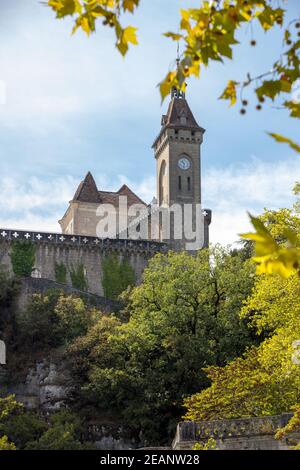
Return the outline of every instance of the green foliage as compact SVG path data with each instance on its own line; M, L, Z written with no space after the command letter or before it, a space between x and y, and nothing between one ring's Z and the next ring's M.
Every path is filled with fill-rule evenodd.
M208 442L202 443L198 442L193 446L193 450L201 450L199 451L208 450L217 450L217 445L216 441L212 438L210 438L206 441Z
M63 410L51 416L49 426L48 424L47 429L40 437L40 438L34 441L28 442L25 448L27 450L76 450L93 449L92 445L83 445L80 440L82 429L82 423L79 417L67 410Z
M0 271L0 330L2 333L2 340L3 338L6 342L12 334L13 336L14 324L14 317L13 312L15 308L14 303L16 299L17 295L19 291L19 283L17 279L11 277L8 273Z
M117 254L111 254L104 258L102 267L103 273L102 285L104 290L105 297L113 300L118 299L119 295L124 291L130 286L134 285L135 281L135 273L129 262L127 258L120 260Z
M8 396L4 398L0 398L0 423L1 423L9 417L9 416L23 408L23 406L15 400L15 396L13 395L8 395Z
M0 450L16 450L15 444L11 441L7 435L7 430L5 425L10 418L24 408L22 405L16 401L14 395L10 395L0 399Z
M5 433L15 444L18 449L24 449L28 442L34 441L38 439L47 431L48 427L46 421L38 416L36 413L28 412L24 410L7 419L3 427Z
M31 241L13 241L11 247L11 257L12 267L15 275L19 277L30 277L32 273L35 261L35 255L36 249L34 245Z
M77 337L86 334L89 326L91 326L100 314L95 309L91 309L87 307L82 299L69 296L63 296L61 295L58 300L54 309L54 313L56 314L58 321L58 329L60 333L59 335L64 342L68 342Z
M16 447L14 443L10 442L9 441L7 436L2 436L0 439L0 451L5 450L9 451L16 450Z
M298 403L300 382L299 365L299 351L295 346L300 337L300 306L299 302L300 282L298 276L292 276L287 279L277 276L264 275L257 278L254 290L242 310L242 315L258 333L265 339L260 346L251 348L241 357L234 360L223 368L210 367L205 370L212 382L211 387L192 396L184 402L187 409L185 419L217 419L247 416L259 416L280 414L289 411Z
M101 314L94 309L87 307L82 299L61 292L56 290L49 290L45 295L37 294L33 296L31 301L28 305L26 311L19 315L17 319L18 350L30 352L45 350L58 347L67 343L77 336L85 334L88 328Z
M35 450L77 450L93 448L93 446L80 443L81 434L83 429L83 424L80 418L73 413L67 410L60 411L52 415L47 420L36 413L26 411L23 406L15 401L13 395L0 399L0 450L14 450L18 449Z
M88 290L88 286L85 274L85 270L83 264L78 264L75 268L74 265L70 271L70 274L72 285L75 288L82 291L86 291Z
M281 440L286 437L291 441L291 436L295 433L299 434L300 430L300 405L298 404L293 407L293 409L294 413L292 417L287 424L287 425L277 430L275 437L276 439ZM298 441L297 439L291 447L291 449L296 450L300 450L300 445Z
M66 282L67 274L67 270L65 265L61 262L62 263L55 263L55 278L56 282L63 284L67 283Z
M181 403L184 396L208 385L205 375L201 370L206 364L221 364L241 353L253 341L244 321L239 319L238 314L244 298L249 294L253 283L253 265L248 261L244 263L238 255L233 257L219 248L214 251L214 264L209 263L209 251L201 250L195 258L185 253L170 253L154 257L145 271L143 283L126 293L129 322L123 324L115 317L102 317L99 322L90 329L85 337L78 338L70 348L68 357L72 359L74 370L82 384L80 398L94 404L98 410L112 409L122 417L127 424L138 433L141 428L151 443L165 441L174 431L174 426L181 413Z

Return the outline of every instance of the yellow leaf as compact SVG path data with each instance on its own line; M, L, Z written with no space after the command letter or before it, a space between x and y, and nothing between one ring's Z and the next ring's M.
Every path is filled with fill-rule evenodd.
M84 32L89 36L91 33L90 25L87 17L82 17L81 22L81 27Z
M131 43L137 46L138 42L136 33L137 29L137 28L130 26L124 29L122 38L122 42L126 43L124 44Z
M132 14L134 11L134 9L136 5L136 2L133 0L123 0L123 8L125 12L126 10L131 12Z
M159 84L160 92L162 98L162 102L164 100L167 95L171 92L172 86L174 86L174 78L176 77L176 73L174 72L169 72L163 81Z
M165 36L170 38L175 41L179 41L183 36L180 34L178 34L170 32L167 32L163 34Z
M219 99L231 100L230 101L230 106L232 106L236 103L237 99L236 85L238 85L238 82L231 80L230 80L227 85L223 93L220 97Z
M286 143L294 150L299 153L300 153L300 145L299 145L290 139L279 134L273 133L267 133L278 142L281 143Z
M296 245L297 241L297 234L291 230L287 230L286 234L289 244L287 247L278 245L268 230L260 220L250 215L252 224L257 231L254 233L248 233L241 235L244 238L252 240L255 242L255 251L256 255L252 259L258 264L257 269L257 274L271 274L276 273L285 278L286 278L295 273L295 270L299 268L300 264L300 252Z

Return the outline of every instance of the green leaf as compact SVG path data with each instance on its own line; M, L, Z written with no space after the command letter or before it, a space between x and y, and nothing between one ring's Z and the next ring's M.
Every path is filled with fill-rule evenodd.
M286 80L285 79L281 79L279 80L265 80L261 86L256 89L256 93L259 98L266 96L274 100L277 95L282 92L290 92L291 88L291 84Z

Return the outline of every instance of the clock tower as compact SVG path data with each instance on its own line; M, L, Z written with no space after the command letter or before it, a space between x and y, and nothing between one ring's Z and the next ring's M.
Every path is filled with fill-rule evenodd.
M157 202L161 209L160 218L160 240L169 242L173 250L189 249L193 251L208 246L209 240L209 225L211 221L211 210L202 210L201 205L201 147L205 130L198 125L183 93L173 88L167 114L162 116L160 132L153 145L157 166ZM163 227L163 221L168 212L169 226L167 232ZM190 244L194 237L197 242ZM180 222L180 211L182 215Z

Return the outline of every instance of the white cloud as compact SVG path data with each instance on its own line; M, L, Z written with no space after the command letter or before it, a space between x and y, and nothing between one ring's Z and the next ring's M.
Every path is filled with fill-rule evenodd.
M0 209L1 213L11 214L16 213L29 213L34 210L38 210L42 213L48 214L52 211L57 209L60 204L66 204L72 197L78 183L76 179L70 176L62 178L58 178L54 181L41 179L36 177L31 177L25 182L9 177L3 177L0 181L0 190L1 194L0 205Z
M261 213L265 207L272 209L292 206L293 200L292 189L296 181L300 179L300 160L296 158L288 158L279 162L263 162L256 158L252 158L248 165L231 166L224 169L211 167L204 175L203 180L204 205L213 210L213 219L210 232L212 243L218 243L229 244L238 239L238 234L247 231L250 227L247 211L256 214Z
M235 242L238 238L238 233L246 231L250 228L247 211L258 214L266 207L273 209L291 206L294 200L291 190L296 180L300 178L300 160L294 159L289 159L276 163L265 163L257 159L253 158L248 165L238 167L218 168L209 168L203 176L204 200L204 206L212 209L213 215L210 233L211 243L221 243L225 245ZM31 176L26 182L21 182L17 179L4 177L0 181L0 191L2 196L0 202L0 227L50 231L59 231L59 226L57 222L63 214L78 185L79 181L71 176L67 176L51 180L46 180ZM156 181L154 176L150 176L138 181L119 174L114 181L102 174L95 177L98 187L107 190L117 190L124 182L129 186L146 202L150 202L156 191Z
M57 221L61 218L62 214L53 212L51 215L51 218L46 218L42 216L34 215L29 212L24 212L21 218L17 217L11 216L7 218L0 217L0 227L6 229L12 229L33 231L37 231L59 233L60 231L60 227Z

